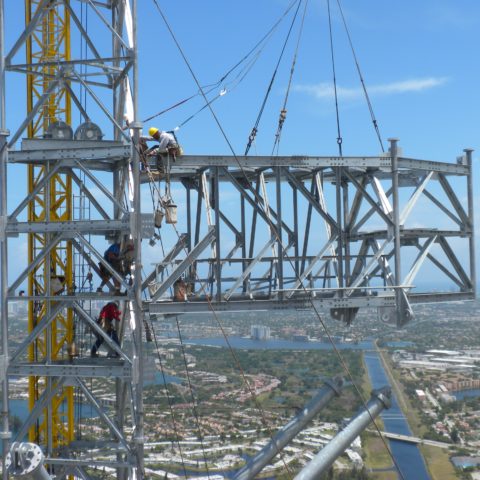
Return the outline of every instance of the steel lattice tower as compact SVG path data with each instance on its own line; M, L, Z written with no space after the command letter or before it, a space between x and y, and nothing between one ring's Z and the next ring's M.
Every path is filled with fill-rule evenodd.
M90 30L85 26L79 13L88 7L81 1L26 0L26 26L7 54L2 54L2 107L5 101L5 71L25 74L27 83L27 114L8 139L8 147L13 148L22 136L20 151L2 152L2 173L6 172L6 163L26 164L28 172L28 195L7 213L6 195L2 202L2 233L9 237L28 237L29 257L24 269L15 279L8 279L6 241L2 240L2 334L7 338L7 301L29 302L29 323L25 337L7 357L8 345L3 342L2 377L4 415L2 429L5 449L8 444L8 379L4 374L7 367L9 375L28 376L30 414L12 440L23 440L28 431L30 441L39 444L45 452L48 469L60 478L72 477L90 478L87 469L106 465L90 452L93 447L113 455L119 478L142 477L143 453L142 361L142 311L140 303L141 224L138 169L138 159L130 133L123 130L125 113L129 114L133 135L138 135L140 126L135 123L137 77L136 60L136 2L123 0L102 4L88 2ZM126 289L126 296L113 298L113 293L91 294L74 285L73 252L81 256L92 273L98 273L101 263ZM132 238L136 253L130 285L105 261L98 249L99 236L115 241ZM101 305L112 300L119 301L124 312L120 328L123 341L120 347L99 327L88 305L93 301ZM119 359L90 360L90 330L103 337L109 348L117 353ZM103 424L94 440L83 434L81 404L90 404ZM72 196L76 191L96 212L96 219L78 221L72 217ZM116 397L114 408L106 407L91 389L97 380ZM75 132L72 123L72 104L82 120ZM75 55L70 47L72 42L85 44L85 50ZM17 292L28 279L28 293L20 297ZM18 60L21 51L26 51L26 63ZM99 123L110 130L104 134L92 117ZM90 114L81 95L89 98ZM2 108L2 129L6 126L5 112ZM2 139L7 140L7 133L2 131ZM3 39L3 7L1 3ZM59 280L64 288L58 289Z

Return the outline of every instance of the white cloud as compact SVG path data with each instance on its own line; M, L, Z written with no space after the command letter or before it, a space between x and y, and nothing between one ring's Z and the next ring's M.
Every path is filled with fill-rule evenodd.
M445 84L449 79L445 77L432 77L428 78L404 80L405 81L394 82L387 84L373 85L368 88L369 95L392 95L413 92L419 92L438 87ZM321 83L312 85L297 85L293 88L297 91L306 93L313 96L319 100L330 99L334 97L334 89L332 84L328 83ZM339 98L345 100L354 100L362 97L364 94L362 87L354 88L349 88L337 86L337 93Z

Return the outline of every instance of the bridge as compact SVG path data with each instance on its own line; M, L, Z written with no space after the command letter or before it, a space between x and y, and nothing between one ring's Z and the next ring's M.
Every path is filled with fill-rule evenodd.
M450 443L437 441L406 435L388 432L381 431L380 434L384 437L390 439L402 441L407 443L428 445L440 448L448 448L456 446L452 443ZM369 432L373 433L378 434L378 432L372 430Z

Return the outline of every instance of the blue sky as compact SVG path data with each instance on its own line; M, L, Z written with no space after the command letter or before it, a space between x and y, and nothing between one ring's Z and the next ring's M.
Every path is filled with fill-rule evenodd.
M398 137L405 156L453 162L465 147L478 148L478 116L480 101L478 88L479 66L477 51L480 19L480 5L477 0L430 0L416 1L370 0L366 2L343 0L341 4L384 142L391 136ZM241 2L179 0L159 2L202 85L214 83L254 45L284 12L290 0L245 0ZM279 154L337 155L335 107L332 94L332 72L326 1L310 0L288 107L288 111ZM141 118L146 118L195 93L197 88L156 10L153 0L140 0L138 9L140 93L139 106ZM336 2L331 0L332 25L344 155L376 155L380 150ZM236 152L243 153L250 131L254 124L290 23L291 14L280 25L246 78L235 88L226 92L213 106ZM251 153L270 154L279 113L284 98L298 29L294 28L261 122L256 143ZM177 132L186 153L213 154L229 153L228 147L209 113L206 109ZM7 82L7 125L18 125L23 112L25 93L24 81L14 77ZM203 105L202 97L197 98L145 125L172 130ZM23 3L6 0L7 25L6 42L7 50L23 27ZM22 193L22 173L12 172L17 185L8 197L13 203ZM477 165L479 155L476 151L473 157ZM222 84L214 92L221 92Z

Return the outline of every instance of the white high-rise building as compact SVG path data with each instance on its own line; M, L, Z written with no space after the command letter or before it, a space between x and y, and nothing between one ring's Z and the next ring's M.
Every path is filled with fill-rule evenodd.
M271 338L270 327L259 325L252 325L251 328L251 339L258 340L267 340Z

